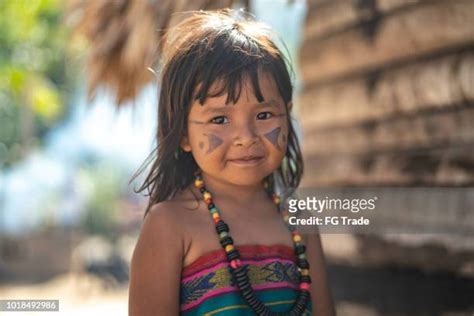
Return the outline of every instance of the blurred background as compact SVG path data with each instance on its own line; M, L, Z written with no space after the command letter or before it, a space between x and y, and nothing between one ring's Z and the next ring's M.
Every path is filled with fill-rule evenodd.
M251 1L129 0L0 0L0 299L60 299L60 314L127 315L129 263L144 212L146 197L133 192L142 179L130 180L154 147L153 136L156 128L157 84L150 67L155 68L162 31L184 17L176 12L201 9L245 8L279 33L295 69L296 115L300 122L306 170L303 185L310 187L433 187L470 188L474 182L474 0L255 0ZM328 262L330 282L339 315L432 315L447 316L472 315L474 308L474 239L472 234L455 236L399 234L393 235L326 234L322 236ZM455 216L461 225L474 211L472 206ZM411 221L422 221L414 208ZM443 217L433 219L443 226Z

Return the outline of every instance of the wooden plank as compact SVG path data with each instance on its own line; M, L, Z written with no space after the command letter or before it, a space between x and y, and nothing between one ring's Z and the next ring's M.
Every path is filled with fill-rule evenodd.
M474 272L469 268L469 260L466 254L474 251L472 242L470 238L460 234L339 234L321 234L321 239L326 257L328 262L356 267L369 267L392 266L414 268L431 273L435 271L449 272L471 278L474 278ZM380 279L375 276L372 282L380 285ZM400 304L406 303L400 295ZM364 281L367 286L368 280ZM449 251L449 255L445 254Z
M313 1L308 7L308 11L305 23L305 28L304 33L306 38L319 38L327 36L332 33L337 32L356 25L362 23L375 19L388 14L396 10L427 2L427 0L378 0L373 2L374 6L366 5L365 7L352 0L333 0L328 2Z
M310 129L305 129L305 134L303 140L303 151L308 154L335 154L359 154L369 152L394 151L416 148L439 146L444 144L467 143L474 143L474 107L469 108L462 108L453 111L418 115L414 117L404 117L388 121L375 122L369 125L360 125L344 128Z
M343 199L366 198L376 198L374 211L365 212L363 211L353 215L363 215L370 219L370 225L366 227L334 227L321 225L321 232L345 233L357 231L367 233L381 233L390 231L399 233L422 232L431 233L464 232L471 232L474 239L474 212L467 212L474 204L474 188L458 187L402 187L398 186L394 187L364 187L336 188L324 188L304 187L296 191L299 198L304 200L309 197L323 197ZM347 216L347 210L338 210L332 209L331 215L338 216ZM301 233L310 231L314 228L302 228ZM324 211L321 215L330 215ZM474 250L474 243L472 243L471 249ZM303 214L305 218L310 214Z
M474 101L474 50L462 55L456 54L391 70L380 74L377 80L371 86L367 77L361 77L351 80L345 80L334 83L306 88L300 95L298 101L302 125L306 128L318 128L336 126L353 125L365 121L383 119L401 114L405 115L427 110L447 108Z
M309 8L305 21L304 34L304 38L314 38L323 36L357 22L361 17L361 12L355 8L354 3L349 0L335 0L326 6L316 5Z
M474 272L470 267L471 258L474 251L471 235L453 233L447 234L437 233L435 234L359 234L355 235L337 234L321 234L323 246L329 262L335 262L351 266L382 267L403 267L411 269L415 268L431 275L435 272L448 273L459 276L463 275L468 278L474 278ZM373 282L365 277L364 284L380 284L380 277L372 276ZM405 291L402 295L393 295L398 297L398 306L407 302L400 297L407 295ZM407 289L409 280L398 281ZM412 284L416 286L420 285L420 279L416 278ZM412 293L417 293L417 290L411 289ZM385 271L376 269L370 271ZM465 306L470 306L467 300ZM458 295L454 291L452 295ZM434 283L430 283L429 288Z
M377 7L379 11L384 12L389 12L393 10L402 8L423 3L426 3L430 1L433 2L433 0L377 0ZM443 1L445 0L440 0Z
M364 72L378 68L389 63L399 62L450 48L468 47L474 43L474 1L466 0L453 0L436 2L389 16L380 22L375 38L369 39L358 29L352 29L321 41L306 38L301 51L301 59L302 63L301 72L304 84L321 82L350 74Z
M425 149L414 149L414 150L362 155L309 155L305 153L305 174L301 186L311 187L343 186L418 185L441 186L461 186L474 185L474 143L460 145L445 146L441 148Z

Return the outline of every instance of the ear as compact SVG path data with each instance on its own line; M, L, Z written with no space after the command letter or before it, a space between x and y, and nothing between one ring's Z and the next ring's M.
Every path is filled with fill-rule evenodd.
M191 152L192 149L191 148L188 137L187 136L183 136L183 137L180 143L180 147L181 147L183 151L187 152Z
M293 106L293 102L291 100L289 103L288 101L287 108L289 114L292 110Z

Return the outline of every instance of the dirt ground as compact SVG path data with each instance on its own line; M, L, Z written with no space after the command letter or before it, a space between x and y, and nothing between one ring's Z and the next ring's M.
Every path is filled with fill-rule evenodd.
M47 282L29 285L0 285L0 297L3 299L59 299L59 312L8 312L0 312L0 315L22 316L31 315L66 315L70 316L81 315L93 316L98 315L110 315L123 316L128 315L128 288L125 286L115 286L111 283L105 283L97 278L86 275L65 274L56 277Z

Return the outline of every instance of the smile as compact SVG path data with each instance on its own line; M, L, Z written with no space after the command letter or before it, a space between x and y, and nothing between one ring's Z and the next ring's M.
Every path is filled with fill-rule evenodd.
M259 164L263 159L263 157L257 157L253 156L251 157L241 157L243 158L228 160L233 163L244 166L251 166Z

